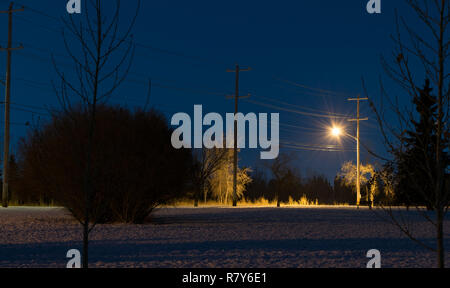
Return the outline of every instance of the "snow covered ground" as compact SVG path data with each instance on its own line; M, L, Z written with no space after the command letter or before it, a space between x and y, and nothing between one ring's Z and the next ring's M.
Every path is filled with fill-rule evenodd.
M182 267L186 268L201 267L255 267L259 268L296 267L365 267L367 261L366 254L369 249L381 250L382 267L435 267L435 255L408 239L396 228L378 216L386 216L383 211L374 212L366 209L342 208L329 208L322 208L186 208L163 208L158 210L152 223L143 225L100 225L91 233L90 262L92 267ZM68 249L81 249L81 226L61 208L0 208L0 267L66 267L66 256ZM433 245L434 230L426 221L415 212L405 212L419 238ZM449 239L450 223L446 221L446 239ZM450 250L450 241L446 240L446 247ZM450 253L446 252L446 257L449 264Z

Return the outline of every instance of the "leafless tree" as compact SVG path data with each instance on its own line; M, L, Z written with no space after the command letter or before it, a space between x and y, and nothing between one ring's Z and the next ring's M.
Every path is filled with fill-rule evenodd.
M447 212L450 198L450 191L445 183L448 176L448 163L446 159L446 151L448 151L449 136L450 74L445 69L448 64L450 53L450 35L449 31L450 13L450 0L405 0L421 24L415 28L402 17L396 16L396 32L392 37L395 47L392 61L382 57L382 64L388 76L402 88L410 103L419 98L424 79L429 79L437 99L436 139L433 144L435 152L431 154L425 143L421 143L423 158L415 160L414 166L419 167L427 179L428 191L424 191L411 173L409 180L415 189L414 193L420 194L435 213L434 219L421 207L417 205L417 209L431 224L436 230L437 246L433 247L418 239L411 230L411 224L401 215L391 207L384 207L393 223L409 237L423 246L437 253L438 267L444 267L444 219ZM406 131L414 131L414 112L411 106L402 104L400 97L389 94L380 79L381 102L376 105L371 101L372 108L375 113L388 152L395 158L405 152L407 148ZM415 29L423 26L423 30ZM398 121L393 121L393 116Z
M220 169L224 163L226 163L229 157L229 149L212 148L212 149L203 148L203 149L194 150L194 164L193 171L194 197L194 206L198 208L199 198L201 197L201 193L205 193L205 185L210 177Z
M91 211L100 207L90 207L94 196L93 184L96 169L102 169L94 164L92 155L95 132L97 105L106 102L116 90L124 81L131 67L134 51L134 47L131 33L136 20L141 0L138 0L136 12L130 22L122 30L120 19L121 1L87 0L81 16L76 14L70 15L62 19L66 31L62 32L66 50L72 60L74 69L73 73L66 73L58 68L57 64L53 60L55 68L60 79L61 85L54 88L63 109L67 112L71 111L74 103L81 103L89 115L89 129L87 143L86 159L82 159L85 169L84 181L85 211L84 219L78 219L83 226L83 267L88 269L88 244L89 234L95 226L97 219L90 219ZM113 13L109 16L105 11L113 6ZM79 100L74 101L74 97Z

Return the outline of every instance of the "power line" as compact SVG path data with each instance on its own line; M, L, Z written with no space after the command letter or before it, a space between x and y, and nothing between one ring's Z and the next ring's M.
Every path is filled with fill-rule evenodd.
M58 110L46 108L32 105L21 104L17 103L10 103L13 105L22 107L26 108L39 110L44 111L51 112L55 112Z
M26 86L39 89L45 91L49 91L53 92L53 90L45 87L50 87L51 85L41 82L20 77L14 77L16 80L24 82ZM46 107L29 105L30 104L25 104L15 103L11 102L10 104L17 106L38 110L45 111L53 112L57 112L59 110L51 109ZM115 102L120 102L124 101L137 103L141 103L145 100L141 99L132 98L128 97L123 99L121 98L112 97L109 99ZM50 114L44 114L30 110L19 109L19 111L29 112L46 116L50 116ZM176 110L169 111L158 106L157 109L161 111L168 112L173 112ZM4 102L0 102L0 104L4 104Z
M152 86L168 90L176 91L181 92L186 92L194 94L206 95L215 96L223 96L226 94L224 93L217 92L202 90L198 90L196 89L171 85L166 85L158 83L152 83ZM130 79L128 79L123 82L138 84L142 86L147 86L148 88L148 81L146 85L145 81Z
M258 96L258 98L269 100L273 102L278 102L284 105L289 105L301 108L307 110L315 111L320 112L327 113L326 115L322 114L301 111L278 106L266 103L256 101L252 100L243 100L257 105L258 105L270 108L302 115L314 117L329 118L333 119L338 118L349 118L348 116L344 116L344 114L328 113L320 110L302 106L290 104L285 102L272 99L266 97ZM153 82L152 85L159 88L177 91L179 91L197 94L221 96L225 95L225 93L218 92L214 91L209 91L205 89L196 89L183 87L172 85L166 85L158 83ZM27 82L27 85L31 87L41 89L52 92L54 91L52 86L47 83L45 83L18 77L17 79L21 81ZM128 78L125 82L136 84L148 87L148 82L142 80L130 78ZM34 55L31 57L38 57L38 59L46 62L50 59ZM39 87L35 85L41 85L49 88ZM71 66L70 64L66 64L67 66ZM301 129L305 129L305 127L301 127ZM300 128L298 126L293 128Z
M22 56L36 60L47 63L53 63L52 59L51 58L43 57L43 56L28 52L25 52L19 51L17 54ZM76 67L72 64L67 63L57 62L58 65L68 67L74 68Z
M44 111L48 111L52 112L53 111L57 111L57 110L45 108L43 107L31 105L26 104L22 104L18 103L10 102L11 105L18 106L26 108L34 109ZM0 104L4 105L5 103L6 102L1 102Z
M291 93L298 95L305 96L324 97L329 97L331 96L336 97L333 95L323 93L305 90L300 90L296 89L296 87L287 86L281 83L275 85L279 87L282 89L287 90Z
M289 130L295 132L296 129L301 130L311 131L314 132L319 132L318 129L314 128L306 127L295 125L283 123L279 123L280 127L281 126L287 127L292 129Z
M34 111L32 110L19 108L15 107L11 107L12 111L13 110L19 111L26 112L42 116L48 117L52 116L50 114L46 114L39 112Z
M17 18L21 21L29 23L33 25L33 27L37 27L36 26L46 30L50 32L61 33L62 33L62 30L58 30L54 28L49 27L40 23L36 23L32 21L25 17L18 16Z
M60 53L55 53L54 51L43 48L38 47L32 44L26 42L22 42L23 45L30 49L46 53L48 53L53 56L63 57L66 58L70 58L69 55L65 55Z
M277 110L293 113L298 114L304 116L315 117L324 118L328 118L332 119L341 118L346 119L350 117L348 117L329 115L325 115L316 113L306 112L291 109L278 106L270 104L252 100L244 100L244 101L257 105Z
M27 9L27 11L31 11L35 13L39 14L48 18L59 21L60 19L57 17L47 14L47 13L37 9L31 7L27 5L25 5L16 1L14 1L18 4L23 7ZM0 0L6 2L9 0Z
M221 92L210 91L209 88L198 88L196 89L164 84L158 83L152 83L152 87L153 86L165 89L201 94L222 96L226 94ZM46 63L53 62L52 59L31 53L27 52L28 53L20 52L19 54L24 56L38 60ZM130 83L139 84L148 87L148 81L141 80L134 78L127 77L127 80L124 81ZM57 62L55 61L57 65L75 68L75 65L68 63L64 63L59 61ZM129 75L136 75L141 77L145 77L142 73L130 72ZM46 51L49 52L49 51L44 49L33 47L29 47L36 50ZM70 58L71 57L59 54L60 57ZM153 79L158 79L154 77L150 77ZM31 79L26 81L31 82Z
M160 53L183 58L197 61L209 64L220 65L225 65L225 62L218 61L216 60L209 60L205 58L196 56L191 56L181 52L172 51L167 49L159 48L150 45L137 42L133 43L138 47L145 48L145 49Z
M225 61L197 56L191 55L181 52L158 47L144 43L132 41L132 43L139 47L162 54L164 54L201 62L209 64L224 66L228 64ZM61 19L57 17L48 14L38 9L33 8L27 5L23 5L27 10L39 15L46 17L61 24ZM52 32L59 33L63 31L54 29L56 28L49 27L45 25L39 24L37 26ZM23 21L30 22L30 20L22 17L19 18Z
M158 87L160 88L178 91L187 92L197 94L209 95L214 96L226 96L226 93L205 90L200 88L201 89L190 88L171 85L167 85L156 83L152 83L152 86ZM148 86L148 81L146 82L142 80L130 79L128 79L124 82L139 84Z
M285 144L280 145L281 150L282 149L285 148L302 151L307 151L326 152L351 152L351 150L335 149L318 148L310 147L305 147L293 145Z
M282 79L278 77L274 77L274 79L291 85L305 89L317 92L330 96L335 96L348 97L351 95L344 93L338 92L330 90L322 89L309 86L303 84L297 83L293 81Z
M349 116L343 114L327 112L322 110L317 109L289 103L266 97L261 96L257 96L256 98L260 98L265 100L270 101L284 105L309 111L311 111L317 113L322 113L326 114L330 116L337 117L342 117L346 118Z
M164 89L179 91L187 92L197 94L209 95L220 96L224 96L227 94L220 92L213 91L207 90L210 88L199 88L199 89L183 87L172 85L168 85L157 83L152 83L152 87L153 86ZM47 63L53 63L52 59L31 53L27 52L28 53L20 52L17 54ZM126 82L130 83L139 84L148 87L148 81L127 77ZM58 61L58 62L55 61L57 65L68 67L75 68L75 65ZM141 74L130 72L130 74L140 75ZM25 80L29 82L32 82L32 80ZM68 58L68 56L64 56ZM151 77L152 79L155 77ZM44 49L39 49L42 50Z
M330 144L305 144L297 142L289 141L282 140L281 143L289 145L295 145L301 147L317 148L324 149L340 149L344 148L340 145Z

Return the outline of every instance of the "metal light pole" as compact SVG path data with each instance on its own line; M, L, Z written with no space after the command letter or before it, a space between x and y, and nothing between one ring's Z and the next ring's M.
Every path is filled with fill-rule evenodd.
M337 127L333 127L331 130L331 134L336 137L338 137L343 134L344 135L349 137L356 141L357 145L357 174L356 185L357 199L356 203L357 207L359 207L361 198L360 185L360 175L361 177L360 168L360 128L359 121L365 121L369 119L367 118L360 119L359 116L359 108L358 110L358 119L351 119L348 121L356 121L357 123L357 135L356 137L344 132L343 132L342 128ZM364 99L359 99L362 100Z

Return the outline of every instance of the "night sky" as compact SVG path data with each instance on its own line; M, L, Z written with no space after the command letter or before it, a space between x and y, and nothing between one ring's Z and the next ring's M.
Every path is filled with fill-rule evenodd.
M355 117L356 104L346 99L363 93L361 80L364 76L371 97L378 102L379 76L384 77L380 62L380 55L392 56L393 46L390 36L395 30L394 10L407 19L413 14L403 1L382 1L382 15L370 15L366 11L367 0L253 1L184 1L155 1L143 0L133 35L137 44L133 67L128 79L114 95L110 103L126 105L130 107L143 106L146 99L148 78L152 79L151 105L170 117L177 112L192 113L194 104L202 104L204 113L217 112L223 114L234 111L234 101L225 99L225 94L234 94L234 74L226 73L226 69L233 69L235 64L250 66L253 70L241 74L241 94L252 93L251 99L240 103L241 113L255 112L280 113L280 141L297 148L282 149L282 152L295 153L295 164L306 177L314 172L323 173L330 179L335 176L343 162L356 159L354 140L348 139L340 143L328 136L328 126L339 120L347 125L347 132L354 134L354 126L339 119L331 119L327 114ZM59 18L67 16L65 0L21 1L15 5L26 5L26 11L14 14L14 45L23 44L26 49L13 53L12 104L11 129L13 152L17 150L18 139L26 134L27 127L22 124L48 118L46 107L58 108L57 98L52 90L51 81L58 81L51 59L52 52L61 69L70 73L71 69L60 32L63 26ZM366 145L383 154L384 150L374 116L367 103L362 102L360 115L371 119L361 125L361 138ZM265 165L259 158L259 150L244 151L240 154L241 164L253 167ZM137 1L126 0L122 4L121 18L124 24L132 18ZM7 14L0 14L0 44L5 47L7 38ZM314 151L331 144L341 144L339 152ZM361 158L363 162L378 162L363 150ZM5 71L6 54L0 54L0 71ZM10 1L0 0L0 9L7 10ZM303 111L326 117L304 116ZM388 80L387 88L395 89ZM275 106L285 110L276 110Z

